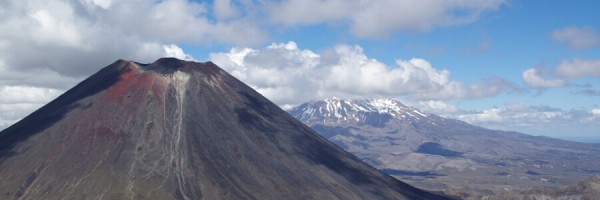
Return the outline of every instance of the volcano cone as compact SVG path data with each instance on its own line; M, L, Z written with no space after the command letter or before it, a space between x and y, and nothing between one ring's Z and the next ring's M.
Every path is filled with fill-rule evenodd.
M104 68L40 109L0 133L0 199L345 199L441 199L445 198L412 187L378 171L323 138L249 87L210 62L202 63L184 61L172 58L162 58L151 64L144 64L120 60Z

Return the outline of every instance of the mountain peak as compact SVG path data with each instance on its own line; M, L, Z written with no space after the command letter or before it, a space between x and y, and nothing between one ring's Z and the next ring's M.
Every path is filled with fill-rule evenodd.
M436 199L445 198L412 187L380 172L326 140L248 86L222 70L211 62L201 63L165 58L150 64L141 64L131 61L120 60L101 70L40 109L0 133L0 199L100 199L104 197L111 199Z
M316 101L312 101L303 104L290 110L289 113L302 121L321 121L325 123L353 122L366 123L373 120L383 122L393 118L412 121L427 118L432 115L409 106L404 105L400 101L393 99L357 99L349 100L334 98Z
M201 63L186 61L175 58L161 58L152 63L148 65L145 65L145 69L149 70L153 70L158 72L167 73L173 73L174 71L181 70L185 70L191 68L195 68L190 66L194 65L197 68L202 67L206 63Z
M182 60L176 58L170 57L166 57L164 58L160 58L153 63L145 64L140 63L133 61L120 59L115 62L110 66L115 66L120 69L123 68L127 70L132 70L132 69L144 71L152 71L161 74L172 74L178 71L190 73L195 71L201 73L205 75L214 75L222 72L222 69L221 69L211 61L203 62L198 62Z

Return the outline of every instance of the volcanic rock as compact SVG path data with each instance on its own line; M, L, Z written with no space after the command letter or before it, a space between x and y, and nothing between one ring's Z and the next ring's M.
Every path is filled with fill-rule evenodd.
M246 85L233 77L211 62L199 63L163 57L150 65L120 60L104 68L40 109L0 133L0 199L442 199L446 198L417 189L380 172L326 140Z

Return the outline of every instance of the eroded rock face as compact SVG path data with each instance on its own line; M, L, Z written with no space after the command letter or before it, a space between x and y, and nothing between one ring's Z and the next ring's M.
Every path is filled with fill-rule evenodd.
M164 58L147 65L120 60L103 69L53 101L14 125L0 132L0 199L441 199L445 198L417 189L388 176L365 164L355 157L332 144L250 88L210 62L202 63L183 61L172 58Z

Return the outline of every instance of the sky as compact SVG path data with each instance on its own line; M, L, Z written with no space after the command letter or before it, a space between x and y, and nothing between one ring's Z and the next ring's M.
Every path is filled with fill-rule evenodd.
M308 101L334 97L343 98L392 98L425 111L488 128L561 138L578 138L583 141L600 138L600 19L600 1L482 0L277 0L225 0L203 1L179 0L5 0L0 2L0 130L9 126L104 67L121 58L149 64L162 56L199 61L212 61L280 106L286 108Z

